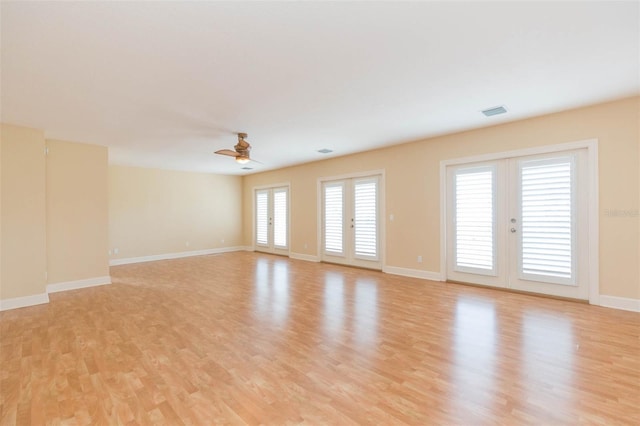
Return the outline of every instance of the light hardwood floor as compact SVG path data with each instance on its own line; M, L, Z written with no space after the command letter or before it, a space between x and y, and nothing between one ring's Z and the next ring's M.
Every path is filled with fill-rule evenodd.
M640 424L640 314L456 284L438 283L325 264L316 264L268 255L242 252L112 267L113 285L52 294L50 304L0 313L0 419L2 424L166 424L170 425L257 424L454 424L458 425L539 424Z

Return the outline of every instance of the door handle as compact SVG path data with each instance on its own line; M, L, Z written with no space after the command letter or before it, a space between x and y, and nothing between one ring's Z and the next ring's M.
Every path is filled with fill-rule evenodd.
M515 233L516 231L516 229L515 228L511 228L510 231L511 233Z

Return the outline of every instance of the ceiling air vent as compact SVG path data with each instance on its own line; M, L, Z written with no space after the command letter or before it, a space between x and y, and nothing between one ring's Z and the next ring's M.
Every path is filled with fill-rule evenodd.
M251 167L242 167L242 170L253 170L253 168Z
M325 148L318 150L317 152L324 154L327 154L333 152L333 150Z
M498 106L481 111L484 115L488 117L491 116L502 114L507 112L506 108L503 106Z

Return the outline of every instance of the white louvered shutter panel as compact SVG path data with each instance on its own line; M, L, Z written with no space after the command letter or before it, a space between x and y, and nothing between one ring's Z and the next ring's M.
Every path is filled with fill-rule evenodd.
M344 183L327 183L324 187L324 248L326 253L333 254L343 254L343 221L344 205L343 201Z
M565 156L551 159L524 161L520 163L520 209L521 213L520 260L520 272L521 278L571 285L575 284L574 267L573 226L573 190L574 158Z
M288 212L288 192L286 188L273 189L273 204L274 214L273 218L274 246L280 248L285 248L288 246L287 241L288 226L287 222Z
M268 245L268 191L256 191L256 244L261 245Z
M488 275L495 275L496 271L495 210L495 167L491 166L462 169L456 170L454 183L455 237L455 270L463 272L469 272Z
M377 212L378 208L377 203L377 179L369 179L365 180L356 180L354 184L354 198L355 256L357 257L371 259L377 259L378 253L378 233Z

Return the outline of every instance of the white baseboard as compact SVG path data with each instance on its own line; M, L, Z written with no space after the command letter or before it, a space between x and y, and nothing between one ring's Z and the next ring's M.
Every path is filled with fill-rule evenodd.
M290 252L289 257L292 259L307 261L312 262L320 262L320 258L318 256L305 254Z
M627 298L614 296L604 295L599 295L599 305L605 307L636 312L640 312L640 299Z
M423 279L434 281L444 281L442 275L438 272L426 271L407 268L396 267L390 266L383 266L383 272L385 273L402 276Z
M46 286L46 293L8 299L0 300L0 311L1 311L49 303L49 299L48 294L52 293L84 288L107 284L111 284L111 276L103 276L93 278L73 281L50 284Z
M109 260L109 265L113 266L136 263L164 260L198 256L240 251L253 251L253 249L245 246L237 246L233 247L229 247L181 252L137 257L131 258L115 259Z
M47 293L52 293L71 290L79 289L108 284L111 284L111 276L102 276L86 279L50 284L46 286Z
M45 304L49 303L49 298L47 293L33 295L0 300L0 311L2 311L37 305L41 304Z

